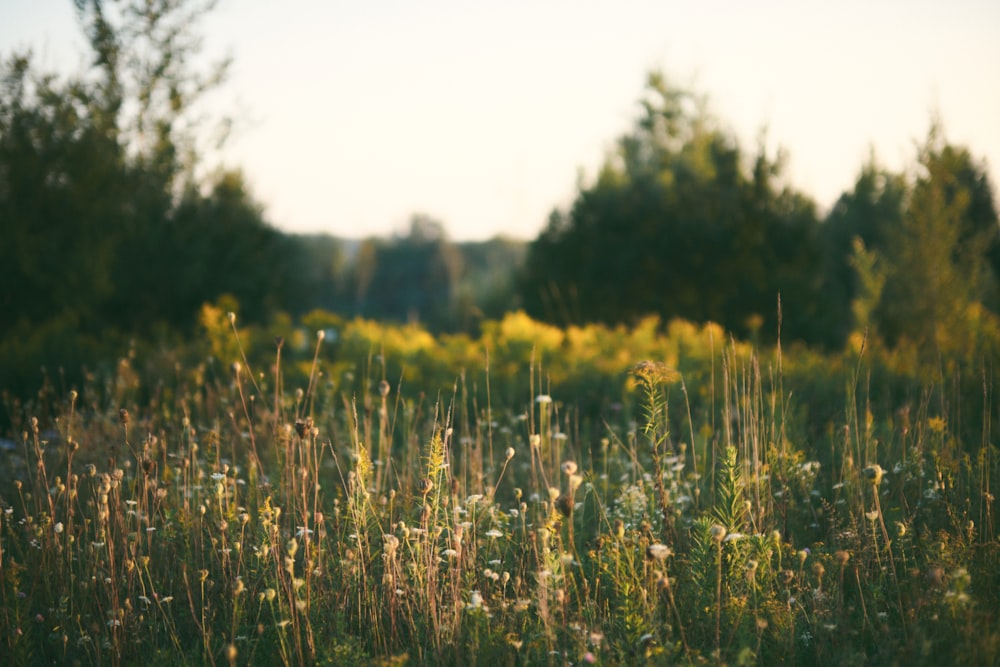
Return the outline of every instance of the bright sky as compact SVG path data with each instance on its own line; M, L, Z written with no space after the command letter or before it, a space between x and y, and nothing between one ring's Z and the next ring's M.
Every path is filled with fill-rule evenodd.
M325 232L354 237L404 230L411 213L426 213L442 221L454 239L484 239L499 233L532 239L544 225L551 208L571 203L580 171L592 177L615 138L631 128L647 71L658 67L676 82L708 94L713 113L752 151L762 126L768 126L768 146L787 149L791 184L813 196L824 211L850 186L872 147L883 164L895 170L910 164L935 112L943 121L947 137L987 161L995 191L1000 187L1000 1L842 0L834 3L800 0L745 2L714 0L639 1L635 0L462 2L458 0L374 0L366 2L223 0L203 29L208 51L234 55L232 76L216 100L243 123L223 156L227 164L243 168L271 223L286 231ZM6 57L14 47L32 46L42 65L75 70L83 49L71 0L0 0L0 50Z

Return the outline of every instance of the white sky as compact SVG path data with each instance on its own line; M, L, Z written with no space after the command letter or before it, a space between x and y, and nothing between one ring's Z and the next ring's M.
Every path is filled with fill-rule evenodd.
M768 126L768 146L787 149L790 182L827 209L854 181L872 146L881 162L894 170L910 165L935 112L942 118L947 138L987 161L994 189L1000 188L1000 3L993 0L743 1L511 0L492 2L372 0L368 2L224 0L203 28L208 51L234 55L232 77L215 99L243 123L223 156L227 165L242 167L270 222L282 229L357 237L403 230L412 212L426 213L442 221L454 239L480 239L500 233L532 239L543 226L551 209L572 202L580 169L592 176L616 138L630 129L647 71L661 67L672 80L708 95L712 111L752 153L761 127ZM83 48L71 0L0 0L0 51L6 57L14 47L32 46L43 66L76 69Z

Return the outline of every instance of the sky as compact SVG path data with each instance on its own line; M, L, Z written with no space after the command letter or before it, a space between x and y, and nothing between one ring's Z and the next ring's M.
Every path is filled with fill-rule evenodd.
M202 25L207 57L230 54L234 61L228 82L210 98L211 113L235 115L236 129L223 151L205 156L209 163L241 168L270 223L285 231L359 237L403 232L417 212L440 220L453 240L485 239L501 234L530 240L544 227L551 209L570 205L580 184L593 177L617 138L632 128L647 72L659 68L675 83L707 95L712 114L752 154L765 127L767 148L786 151L789 184L813 197L823 213L852 185L872 150L881 165L894 170L909 169L934 117L941 119L947 140L967 147L986 164L996 193L1000 182L1000 1L844 0L835 3L804 0L721 1L555 0L457 1L223 0ZM30 46L41 66L69 73L81 69L85 51L71 0L0 0L0 55Z

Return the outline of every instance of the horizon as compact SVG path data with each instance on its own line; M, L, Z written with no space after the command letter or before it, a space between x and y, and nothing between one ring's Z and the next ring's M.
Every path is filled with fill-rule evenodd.
M412 214L425 214L441 222L453 241L480 241L500 236L529 241L543 229L551 210L571 204L579 179L589 183L618 138L632 129L647 72L660 68L671 81L708 97L710 112L750 155L764 127L767 152L785 151L787 184L812 198L822 214L850 189L872 150L880 165L895 172L910 168L934 118L940 119L945 138L985 162L996 199L1000 164L1000 42L992 35L1000 20L1000 5L970 1L944 6L895 0L872 6L858 2L806 8L787 0L736 8L719 1L668 6L646 2L536 5L519 1L499 7L471 8L451 0L413 6L394 2L354 9L307 2L284 14L264 2L223 0L201 25L207 59L230 53L235 60L228 80L203 107L215 115L236 110L236 133L222 152L205 154L206 170L218 164L241 169L268 222L284 232L358 238L404 233ZM71 2L11 0L0 33L0 51L6 59L17 48L34 47L38 69L77 72L85 46Z

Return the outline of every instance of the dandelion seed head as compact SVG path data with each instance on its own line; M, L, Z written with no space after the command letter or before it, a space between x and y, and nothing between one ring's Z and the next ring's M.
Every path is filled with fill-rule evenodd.
M651 560L657 560L661 561L674 554L671 548L661 543L655 543L648 546L646 552L646 556Z

